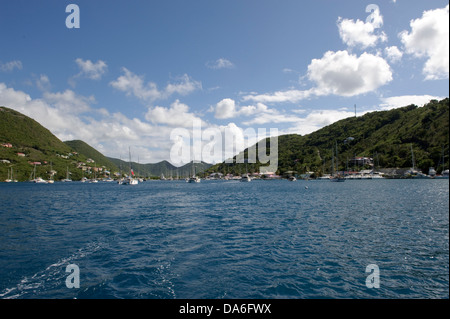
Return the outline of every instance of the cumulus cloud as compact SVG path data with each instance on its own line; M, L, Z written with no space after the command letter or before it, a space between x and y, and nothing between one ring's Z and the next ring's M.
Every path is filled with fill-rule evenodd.
M201 122L201 119L197 117L192 113L189 112L189 106L180 102L181 101L177 100L171 104L170 108L159 106L154 107L149 109L145 116L146 120L153 123L158 124L162 124L177 127L192 127L195 120Z
M107 71L107 65L104 61L100 60L94 63L90 60L84 60L78 57L75 61L79 68L80 68L80 73L75 77L81 76L86 77L93 80L97 80L101 79L102 75Z
M399 50L397 46L392 46L390 47L386 47L384 50L384 52L387 58L390 62L395 63L401 60L403 53Z
M392 80L392 72L387 62L383 58L365 52L359 57L346 51L337 51L339 52L327 51L321 59L313 59L308 68L308 78L317 85L313 92L317 95L324 95L333 94L341 96L353 96L373 91L386 84Z
M150 102L161 99L165 99L174 94L186 95L194 91L202 88L201 82L196 81L192 79L186 74L180 77L176 83L169 83L164 90L159 90L155 82L149 82L145 83L143 76L139 76L130 71L126 68L121 68L124 74L109 84L116 89L123 92L128 96L134 96L140 100Z
M128 158L128 148L131 144L134 156L139 155L142 162L157 162L168 158L170 143L169 138L171 127L154 125L137 118L130 118L120 113L111 114L105 109L94 110L90 104L94 102L94 97L83 97L69 90L56 93L45 93L41 99L34 99L28 94L22 91L7 87L6 84L0 82L0 105L12 108L34 119L63 141L67 140L80 139L104 152L106 156ZM98 114L95 119L91 116L94 112Z
M355 21L351 19L344 19L340 17L337 22L340 36L343 42L350 47L360 47L363 49L375 46L379 42L383 42L387 41L387 37L385 33L381 31L376 33L376 29L380 28L383 24L383 18L377 6L370 7L370 4L367 8L369 13L372 9L373 11L366 22L362 21L358 19Z
M217 104L215 110L215 118L220 119L227 119L235 117L236 113L236 104L234 100L232 99L227 98L222 100L218 103Z
M274 116L279 114L274 110L268 108L266 104L260 103L256 103L256 105L238 106L234 100L229 98L226 98L217 103L215 107L215 118L220 119L227 119L239 117L245 117L254 116L254 119L258 118L263 115L270 116Z
M76 107L81 106L86 110L89 106L85 104L84 98L75 94L69 90L63 93L51 94L46 95L43 99L33 99L26 93L22 91L17 91L12 88L8 88L4 83L0 83L0 104L14 109L34 119L44 126L61 139L66 139L71 136L71 132L77 132L80 128L80 123L77 119L76 115L77 111ZM74 99L73 101L67 101L68 97Z
M139 99L144 100L155 100L161 98L161 92L157 89L157 85L152 82L145 84L143 76L139 76L130 71L126 68L122 68L124 75L122 75L118 78L110 83L112 87L120 91L125 92L127 96L133 95Z
M169 83L166 87L162 94L164 97L168 97L175 93L181 95L187 95L193 92L202 88L202 86L201 82L191 79L187 74L183 74L185 75L180 76L175 83Z
M402 31L399 35L407 53L412 54L417 57L427 57L423 70L426 80L449 79L449 4L445 8L425 11L421 18L410 21L411 32Z
M392 71L388 63L382 57L364 52L361 56L351 54L347 51L337 51L339 52L327 51L321 59L313 59L308 67L307 78L315 84L313 88L306 90L294 90L278 91L274 93L260 94L250 94L243 97L244 102L249 100L264 103L281 103L286 102L295 103L314 96L321 96L333 94L340 96L353 96L366 93L371 92L392 81Z
M262 103L256 103L256 105L240 106L236 105L236 103L233 99L225 98L215 105L215 117L218 119L227 119L241 117L239 118L246 117L246 119L242 121L242 124L246 126L257 125L261 125L269 123L287 123L296 122L298 118L291 115L285 115L278 110L269 108L268 106Z
M234 68L234 64L230 61L226 59L222 58L220 58L215 61L210 61L206 63L206 66L211 69L227 69Z
M65 113L69 113L78 114L86 112L91 111L90 104L95 103L95 99L93 96L87 97L77 95L73 90L67 90L63 92L52 93L48 92L44 92L43 97L44 101L45 101L52 105L60 111Z

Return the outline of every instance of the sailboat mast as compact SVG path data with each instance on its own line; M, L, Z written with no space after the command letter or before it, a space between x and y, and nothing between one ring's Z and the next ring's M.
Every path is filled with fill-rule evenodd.
M334 158L334 151L332 147L332 176L334 176L335 172L335 165L334 161L335 163Z
M336 168L338 175L339 173L339 167L338 156L338 152L337 141L335 141L336 145Z
M131 157L131 149L129 146L129 158L130 172L130 178L132 174L132 172L131 174L132 170Z

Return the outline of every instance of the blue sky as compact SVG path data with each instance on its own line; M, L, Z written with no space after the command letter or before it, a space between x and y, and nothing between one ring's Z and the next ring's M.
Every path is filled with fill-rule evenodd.
M407 0L366 1L234 0L220 1L187 0L143 1L0 1L0 104L13 108L37 120L62 140L81 139L109 156L126 158L129 145L133 150L134 160L139 156L141 162L155 162L165 159L170 161L171 133L176 128L191 130L194 122L201 123L202 129L231 130L239 134L245 129L276 128L280 134L292 133L307 134L343 118L353 115L356 103L358 116L370 111L387 109L412 104L422 105L430 99L449 97L448 1L413 1ZM80 28L66 28L66 5L76 3L80 11Z

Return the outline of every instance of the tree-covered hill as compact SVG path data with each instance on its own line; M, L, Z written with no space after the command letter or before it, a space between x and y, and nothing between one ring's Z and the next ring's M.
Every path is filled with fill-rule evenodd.
M93 170L83 172L80 167L80 163L86 163L89 157L95 160L99 160L99 164L93 163L89 165L100 167L105 164L107 170L115 169L112 163L102 162L104 156L94 150L88 146L83 148L75 149L71 146L81 146L84 142L70 143L64 143L55 136L47 129L36 121L14 110L4 107L0 107L0 181L6 180L12 169L14 178L20 181L25 181L30 179L32 173L36 168L36 177L41 177L44 179L50 179L53 171L53 179L57 181L66 178L68 172L70 178L74 180L79 180L82 176L91 177ZM87 155L82 153L86 151Z
M4 107L0 107L0 181L6 180L13 169L14 179L21 181L29 180L32 172L36 168L36 176L45 179L49 179L52 171L56 172L53 177L54 180L65 179L68 171L72 180L80 180L83 176L88 178L103 176L105 171L113 173L121 171L127 175L130 168L130 162L118 159L108 158L83 141L78 140L62 142L47 129L34 120L14 110ZM178 168L166 161L153 164L147 164L131 163L131 166L136 174L143 177L160 177L162 173L166 178L189 177L193 172L200 173L212 165L205 163L190 163ZM94 173L94 169L102 169L102 172ZM82 170L83 166L89 169Z
M71 141L65 141L64 143L80 154L81 154L91 159L93 159L98 167L104 166L107 167L114 172L118 171L118 167L104 155L83 141L79 140L75 140Z
M408 168L412 166L412 149L414 153L416 167L427 173L429 167L435 167L439 174L443 169L443 155L446 169L449 167L448 155L449 149L449 98L439 101L434 100L422 107L411 105L387 111L380 111L368 113L362 116L344 119L305 136L293 134L278 136L278 175L293 170L299 174L311 171L318 175L330 173L333 154L337 149L339 169L361 169L368 166L357 166L352 159L359 157L372 158L372 165L378 168ZM85 163L88 158L94 159L96 168L103 166L109 171L114 172L120 170L127 172L131 166L129 162L106 157L82 141L71 141L63 143L48 130L34 120L14 110L0 106L0 181L6 180L12 167L16 179L23 181L28 180L36 162L36 175L47 179L52 169L56 172L54 180L65 178L68 170L71 174L70 178L77 180L89 173L80 169L80 163ZM194 172L193 164L197 174L203 171L207 174L213 172L238 174L246 172L259 172L260 163L232 164L219 164L212 166L205 163L190 163L182 167L178 168L165 161L154 164L145 164L131 163L132 169L142 177L159 177L162 173L167 177L186 177Z
M305 136L295 134L279 136L278 141L278 174L282 174L287 171L295 171L299 173L311 171L317 174L330 173L333 154L337 150L340 170L348 169L362 169L363 165L356 168L352 161L355 157L365 157L373 159L373 164L378 168L388 168L392 167L407 168L412 167L412 158L411 145L413 150L416 166L424 172L428 172L429 167L435 167L439 173L442 169L442 156L444 151L446 167L448 169L449 123L449 98L439 101L434 100L422 107L411 105L387 111L380 111L368 113L362 116L344 119ZM222 164L213 165L207 172L242 173L246 170L250 172L259 172L260 163L252 164ZM248 150L243 151L246 155Z

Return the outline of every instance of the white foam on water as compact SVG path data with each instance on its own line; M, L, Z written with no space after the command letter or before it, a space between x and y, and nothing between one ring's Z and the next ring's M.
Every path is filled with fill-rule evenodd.
M65 287L65 279L69 274L65 272L67 265L78 262L92 254L102 249L104 245L98 242L93 242L82 248L78 249L75 253L68 257L61 258L56 262L48 266L43 270L36 273L31 276L26 276L20 280L20 282L14 287L6 288L0 292L0 298L5 299L16 299L26 297L34 298L38 295L44 295L48 291Z

